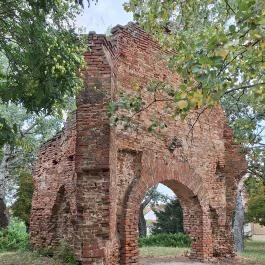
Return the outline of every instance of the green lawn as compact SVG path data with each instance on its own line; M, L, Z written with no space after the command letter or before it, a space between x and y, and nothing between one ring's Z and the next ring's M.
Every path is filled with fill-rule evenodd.
M36 253L27 251L23 252L22 251L19 251L15 252L8 252L0 253L0 264L3 265L63 265L62 263L51 258L46 257L42 257Z
M27 251L25 252L20 251L16 252L10 252L0 253L0 264L3 265L63 265L63 263L47 257L42 257L36 253ZM255 265L265 265L265 241L249 241L251 240L245 242L245 251L241 255L242 257L250 260L251 261L244 260L244 263L239 263L240 265L245 264L250 265L248 264ZM186 248L158 247L141 247L140 250L141 257L169 257L182 256L190 249Z
M244 259L244 264L259 265L265 265L265 241L253 241L249 240L245 242L245 248L244 253L240 254ZM190 249L186 248L182 248L164 247L144 247L140 248L140 253L141 257L163 257L161 256L168 257L183 256ZM249 262L247 261L249 258Z
M245 249L241 256L248 258L261 263L261 264L265 264L265 241L257 241L247 240L245 243Z
M183 248L165 247L144 247L140 248L140 253L141 257L151 257L168 256L180 256L185 254L189 249L190 248Z

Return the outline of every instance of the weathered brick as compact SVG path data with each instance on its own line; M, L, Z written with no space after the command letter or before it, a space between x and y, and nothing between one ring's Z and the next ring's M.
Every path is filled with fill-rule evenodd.
M74 247L77 258L85 265L98 265L139 264L139 253L137 249L137 230L139 206L147 190L158 183L163 183L174 191L180 200L183 209L185 231L193 237L194 241L192 245L191 258L206 260L234 255L231 227L232 214L235 201L236 184L246 169L246 161L238 146L234 143L232 130L227 126L224 113L219 105L202 113L191 133L191 128L200 110L191 112L184 121L178 117L174 119L164 112L165 107L172 108L172 105L162 102L156 102L147 110L135 115L133 121L137 126L137 131L110 127L107 109L110 100L117 98L120 92L131 93L137 84L145 101L151 102L153 97L145 88L150 81L157 80L166 82L178 89L179 77L168 69L166 59L168 55L160 50L159 46L152 38L136 25L130 24L124 27L118 26L113 29L113 34L109 39L103 35L90 34L88 42L91 50L84 55L89 67L83 71L86 87L77 100L77 109L75 115L58 135L42 146L34 173L35 187L32 206L31 225L31 242L34 247L41 247L58 244L59 240L65 240ZM168 126L155 133L147 132L153 115L160 115ZM163 93L158 92L157 97L164 97Z

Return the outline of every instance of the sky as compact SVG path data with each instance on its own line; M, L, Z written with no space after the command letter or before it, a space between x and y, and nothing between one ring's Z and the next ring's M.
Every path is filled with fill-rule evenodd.
M100 0L97 4L91 3L90 7L85 6L82 16L81 14L77 19L77 26L83 29L86 34L90 31L94 31L99 34L105 34L109 28L112 28L118 24L122 25L126 25L129 21L133 21L133 17L132 13L127 13L123 8L123 3L127 1L123 0L114 0L116 1L108 0ZM173 198L175 195L172 190L161 184L159 184L158 189L160 192ZM85 0L84 3L85 5Z
M123 8L123 3L127 2L124 0L100 0L96 5L92 2L89 8L87 6L85 0L84 1L85 7L82 15L77 18L77 26L83 28L87 34L90 31L96 31L96 33L105 34L108 28L116 26L117 24L124 25L128 23L129 21L133 21L132 13L127 13Z

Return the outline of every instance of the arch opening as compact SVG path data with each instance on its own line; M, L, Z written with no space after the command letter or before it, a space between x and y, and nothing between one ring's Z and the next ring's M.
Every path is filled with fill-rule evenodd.
M205 250L203 227L203 210L198 198L189 188L178 181L174 179L167 179L154 184L143 190L141 181L134 186L129 195L124 212L124 221L121 225L120 229L121 233L121 245L120 264L139 264L140 260L140 253L138 245L138 239L140 230L139 226L141 206L145 195L150 188L154 187L160 183L170 189L176 196L181 206L182 210L183 233L189 235L192 240L191 247L189 253L189 257L199 260L204 260ZM210 248L208 252L212 252Z
M154 235L166 233L167 234L182 233L184 232L183 223L183 213L181 205L179 200L174 192L169 188L163 184L159 183L148 190L145 195L143 200L140 205L139 211L138 234L139 238Z

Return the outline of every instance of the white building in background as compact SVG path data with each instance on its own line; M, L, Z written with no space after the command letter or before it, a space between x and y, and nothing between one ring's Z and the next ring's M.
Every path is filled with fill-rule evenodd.
M244 235L249 238L253 240L260 240L265 241L265 226L262 226L256 223L248 223L244 225Z

